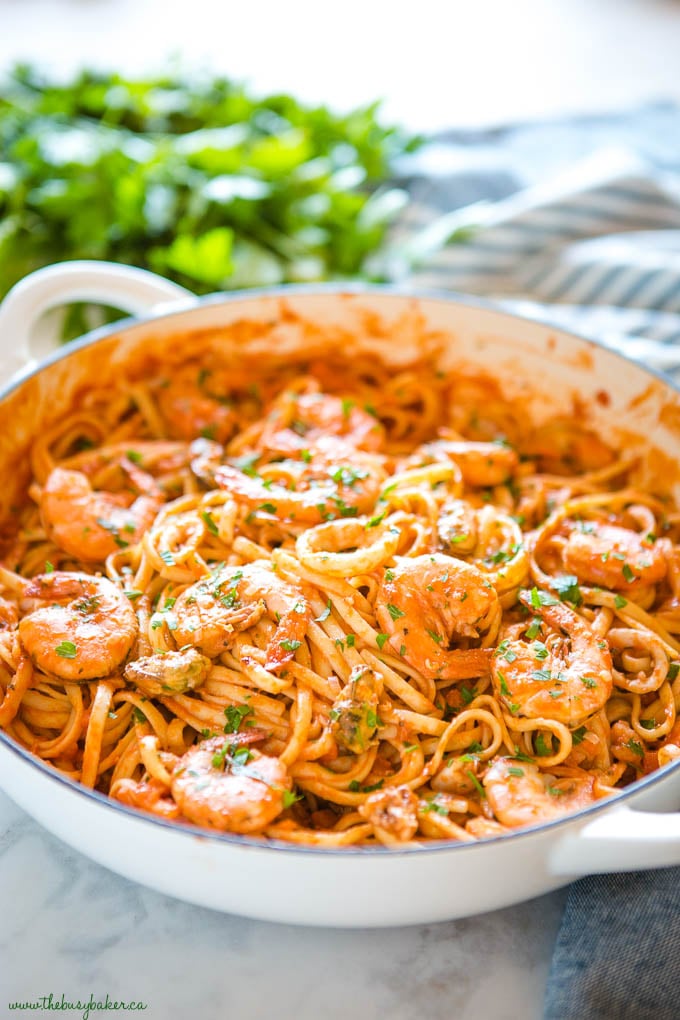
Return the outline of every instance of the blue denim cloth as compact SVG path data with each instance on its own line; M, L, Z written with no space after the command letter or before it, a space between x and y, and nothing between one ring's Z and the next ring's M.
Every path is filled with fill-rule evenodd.
M572 885L555 947L545 1000L544 1020L677 1020L680 1016L680 868L669 868L653 872L601 875L582 879Z

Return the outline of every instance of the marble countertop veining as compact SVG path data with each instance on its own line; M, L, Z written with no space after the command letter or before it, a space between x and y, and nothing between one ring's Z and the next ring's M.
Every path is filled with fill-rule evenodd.
M326 930L270 924L229 916L176 901L113 875L51 836L5 796L0 793L0 1016L26 1020L51 1015L44 1011L9 1011L9 1002L35 1000L52 992L55 996L136 999L149 1004L144 1013L90 1013L91 1018L140 1015L149 1020L221 1020L227 1015L253 1020L275 1016L281 1020L336 1020L353 1015L369 1020L388 1017L392 1020L478 1020L481 1015L501 1020L539 1020L548 964L565 894L556 893L513 908L457 922L384 930ZM59 1012L63 1020L80 1017L81 1013Z

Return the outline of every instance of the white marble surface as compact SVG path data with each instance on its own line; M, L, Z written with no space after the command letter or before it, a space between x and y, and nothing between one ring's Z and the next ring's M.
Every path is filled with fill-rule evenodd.
M180 903L115 876L54 839L0 793L0 1017L31 1020L51 1015L42 1011L8 1012L8 1002L53 996L135 999L149 1004L143 1013L92 1013L91 1018L140 1016L148 1020L218 1020L265 1020L340 1020L353 1015L365 1020L480 1020L480 1016L503 1020L538 1020L549 960L565 894L558 893L506 910L458 922L382 931L335 931L273 925L225 915ZM63 1012L63 1020L82 1016L78 1012Z

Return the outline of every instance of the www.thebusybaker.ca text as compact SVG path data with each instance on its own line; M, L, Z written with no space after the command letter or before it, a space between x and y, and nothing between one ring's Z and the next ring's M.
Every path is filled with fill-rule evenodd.
M62 993L60 998L51 993L30 1002L10 1002L8 1006L10 1010L23 1011L31 1010L36 1011L44 1010L49 1011L80 1012L83 1020L89 1020L90 1012L103 1011L139 1011L147 1009L147 1003L132 1000L128 1001L113 999L107 994L104 999L96 999L92 993L87 1001L79 1000L71 1001Z

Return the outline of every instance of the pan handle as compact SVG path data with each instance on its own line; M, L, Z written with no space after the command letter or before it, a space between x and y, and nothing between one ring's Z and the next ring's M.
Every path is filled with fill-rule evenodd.
M645 870L680 865L680 813L656 813L634 810L622 804L599 815L576 832L571 832L562 838L551 851L548 862L549 870L555 875L575 877L590 874Z
M0 371L4 376L25 367L57 345L52 336L38 345L31 339L37 322L44 313L58 306L81 301L110 305L136 316L153 314L161 305L192 302L196 298L191 292L163 278L145 270L103 261L78 260L60 263L37 270L18 282L9 292L0 306Z

